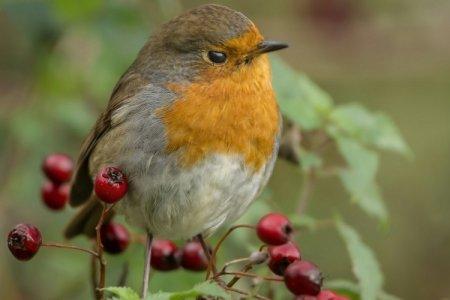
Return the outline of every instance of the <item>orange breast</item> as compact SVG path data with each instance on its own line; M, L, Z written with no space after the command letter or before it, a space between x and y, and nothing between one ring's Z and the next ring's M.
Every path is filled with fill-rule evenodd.
M181 97L170 106L161 109L158 113L166 127L168 140L166 151L170 153L182 149L182 166L189 167L209 154L215 153L224 154L239 154L244 158L247 165L255 171L259 170L266 162L272 153L279 127L279 116L278 109L271 83L268 59L265 55L255 59L253 67L243 67L229 76L216 78L209 82L206 80L185 86L172 84L168 87L177 92Z

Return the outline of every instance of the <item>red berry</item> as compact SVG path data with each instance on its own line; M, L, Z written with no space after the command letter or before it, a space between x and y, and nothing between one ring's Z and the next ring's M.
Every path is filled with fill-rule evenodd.
M18 260L25 261L30 260L38 251L42 243L42 239L40 231L36 227L32 225L26 224L17 224L13 230L9 232L8 239L8 247L11 252Z
M67 184L58 185L50 181L46 181L42 187L41 192L42 199L46 206L54 210L59 210L63 208L67 202L69 197L70 186Z
M286 269L284 273L284 280L287 287L293 294L298 295L310 295L315 296L319 294L321 289L323 279L320 271L317 266L310 262L302 260L298 260L290 264Z
M270 257L268 264L269 268L276 274L282 276L289 265L293 262L301 259L299 249L291 242L282 245L276 246L272 246L268 248L269 257Z
M292 231L292 227L288 219L284 215L276 213L270 213L261 218L256 228L257 234L261 241L270 245L280 245L285 243L289 241Z
M200 243L196 241L192 241L185 244L182 250L181 263L182 267L188 270L197 271L202 271L207 269L208 265L208 260Z
M154 269L162 271L168 271L173 270L179 268L180 264L180 257L181 253L178 250L176 244L169 240L155 240L152 245L151 260L151 265Z
M106 167L99 172L95 179L95 187L94 185L95 192L99 199L107 203L114 203L120 200L126 193L128 189L128 184L126 176L118 168L112 167Z
M116 223L107 223L102 226L100 231L101 239L103 246L105 251L111 254L117 254L125 251L129 244L130 240L130 235L127 229L123 225Z
M53 183L59 184L64 182L68 182L71 178L73 170L73 164L72 159L68 156L64 154L51 154L44 159L42 166L43 171L49 180L50 179Z

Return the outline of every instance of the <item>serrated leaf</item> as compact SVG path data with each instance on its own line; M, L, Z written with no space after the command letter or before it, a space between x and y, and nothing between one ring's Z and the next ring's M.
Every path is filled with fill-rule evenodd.
M381 133L377 137L375 143L379 148L394 151L399 153L405 155L410 158L413 157L413 153L411 149L402 136L399 130L391 118L384 114L378 113L376 116L377 127L378 127Z
M376 153L367 149L358 143L348 138L337 136L337 143L339 151L344 158L348 165L347 169L342 169L338 175L342 183L346 189L351 195L353 200L368 214L375 217L384 222L387 220L387 210L384 203L378 186L376 182L376 175L378 167L378 157Z
M381 149L393 151L404 155L411 156L412 153L409 147L406 143L392 120L386 115L382 113L375 113L371 112L361 105L353 103L337 106L330 115L331 124L328 126L336 126L335 130L339 130L343 134L352 138L356 139L360 142L368 145L377 147Z
M309 130L320 128L324 126L326 118L333 105L332 101L330 96L314 83L304 74L299 74L282 61L279 57L274 56L272 59L273 77L273 82L281 112L287 117L301 127L302 129Z
M107 299L122 300L139 300L140 298L138 294L132 289L128 287L108 287L103 290L112 296L107 298Z
M376 258L373 252L361 239L358 233L351 227L341 220L337 220L337 228L339 233L346 245L352 264L352 270L358 280L361 298L365 300L376 300L378 295L382 292L383 276Z

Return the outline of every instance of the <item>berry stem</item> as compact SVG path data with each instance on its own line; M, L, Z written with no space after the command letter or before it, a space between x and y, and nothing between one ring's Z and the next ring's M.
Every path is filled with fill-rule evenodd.
M102 201L103 210L102 208L102 213L97 224L95 229L96 231L96 246L98 255L98 259L100 267L100 274L99 283L96 290L97 299L104 299L104 295L103 290L105 288L106 266L106 262L103 256L103 246L101 240L101 235L100 230L102 225L103 225L106 214L109 212L112 207L111 205L108 209L108 207Z
M211 262L208 267L207 272L206 278L209 279L211 272L215 267L215 265L217 254L222 244L227 238L231 233L237 229L242 228L255 229L255 227L251 225L243 224L239 225L236 225L230 228L221 238L218 242L212 253L211 258Z
M242 272L224 272L219 275L219 276L226 275L233 275L241 277L258 278L267 281L272 281L283 282L284 280L283 278L279 277L275 277L261 276L257 274Z
M244 262L246 262L250 259L247 257L243 258L240 258L229 261L225 263L220 273L222 273L226 271L226 270L230 265L239 263Z
M209 247L205 241L202 234L198 234L197 237L197 239L200 243L202 247L204 253L208 261L207 274L207 278L206 278L207 280L209 276L209 272L212 271L213 275L215 275L217 274L217 270L215 265L215 261L213 261L213 259L211 251Z
M239 276L235 275L230 281L227 285L227 287L233 287L241 278L241 276ZM247 264L243 267L243 268L241 272L245 272L245 273L252 269L253 265L251 262Z
M75 250L87 253L91 255L95 258L96 257L98 257L98 253L94 251L76 246L70 245L61 244L57 243L42 243L41 246L51 248L58 248Z
M97 260L97 256L91 256L91 283L95 297L97 297L98 291L97 293L98 279L98 269Z

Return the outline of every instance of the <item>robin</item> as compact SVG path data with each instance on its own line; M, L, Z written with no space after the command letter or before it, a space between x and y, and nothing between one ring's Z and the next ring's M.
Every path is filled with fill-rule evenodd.
M220 226L234 221L243 214L265 185L272 171L279 147L281 119L271 82L270 64L266 53L286 48L287 44L265 40L254 23L241 13L221 5L203 5L182 14L162 26L143 47L135 60L115 86L106 110L102 113L82 146L78 160L70 197L71 206L84 205L66 229L66 236L70 238L82 233L89 233L99 218L99 202L93 192L93 178L105 166L117 166L128 176L129 190L126 197L115 207L115 211L125 215L127 222L145 229L148 234L146 269L149 265L152 236L175 239L209 235ZM144 277L143 295L147 294L147 281Z

